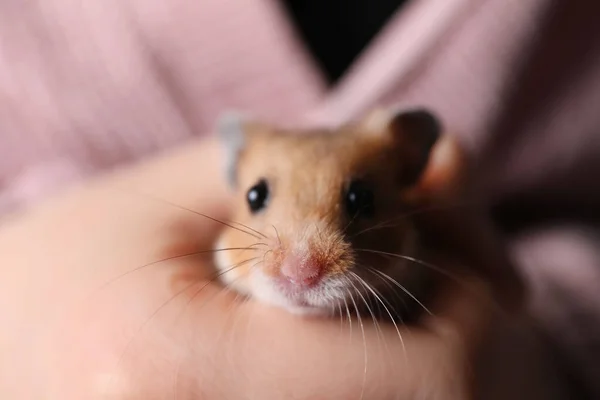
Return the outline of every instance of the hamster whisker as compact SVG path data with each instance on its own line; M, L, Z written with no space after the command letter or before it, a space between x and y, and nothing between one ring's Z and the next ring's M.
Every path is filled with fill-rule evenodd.
M457 276L441 269L433 265L420 260L412 259L408 257L396 254L383 252L387 255L408 259L426 267L430 268L449 278L455 283L476 299L480 299L483 301L488 301L489 299L485 298L478 292L471 287L470 287L468 283L462 280ZM408 295L416 302L430 315L436 316L428 309L411 293L402 285L388 275L378 270L374 269L376 273L387 279ZM498 311L504 312L506 311L493 300L493 304L498 307Z
M360 285L365 286L362 280L354 272L349 271L350 275L349 277L354 279L348 279L348 281L353 287L362 300L370 314L372 318L373 324L377 332L378 337L378 341L381 342L382 337L383 339L384 345L388 351L389 354L389 349L382 330L377 318L368 303L365 297L361 292L354 284L351 280L356 280Z
M226 270L219 273L209 281L207 282L190 297L183 308L179 314L176 318L174 323L176 323L186 312L188 308L193 301L205 287L211 283L216 279L221 276L248 262L250 262L257 259L259 257L254 257L254 258L245 260L237 264ZM219 295L223 293L231 292L233 291L229 286L225 286L218 291L205 302L201 307L206 306L209 302L213 300ZM241 293L237 292L234 301L236 303ZM261 262L259 261L249 268L252 268ZM244 303L247 299L243 301Z
M405 356L406 358L407 354L404 340L401 334L398 326L395 321L395 319L390 311L383 301L381 296L371 287L371 285L358 275L351 271L348 272L362 284L365 288L369 290L372 294L381 304L383 306L395 328L402 345ZM391 303L390 306L391 308Z
M378 273L379 271L373 267L367 266L367 271L370 272L380 279L384 285L388 288L390 292L395 298L395 300L399 300L406 310L407 305L404 297L399 294L394 286L386 279ZM388 305L393 308L397 315L401 323L403 323L400 312L396 311L391 302L388 302Z
M261 238L267 239L268 237L264 234L259 231L252 228L248 226L238 222L234 221L228 221L233 224L239 225L261 236L263 237Z
M355 249L355 251L359 251L371 253L376 254L383 256L387 256L399 258L403 259L430 269L452 280L460 285L465 285L458 276L447 271L433 264L408 256L399 254L376 250L368 249Z
M233 313L233 319L231 331L232 332L236 329L237 325L238 313L229 312L237 305L242 305L250 301L244 295L225 285L214 297L216 297L218 294L230 292L234 292L235 296L232 302L233 306L226 311L228 317ZM180 399L180 384L181 378L185 373L183 369L183 361L185 354L180 357L177 367L172 391L173 393L172 399ZM196 328L199 326L197 324L192 327L191 333L192 337L195 337ZM192 343L191 340L188 344L188 350L189 348L191 351Z
M219 278L228 273L250 262L257 260L259 257L257 256L240 262L226 269L221 271L217 271L212 278L203 285L192 295L186 304L184 308L183 313L187 309L194 299L209 285ZM252 268L261 262L259 261L250 268Z
M373 285L370 286L388 306L389 310L391 310L393 315L398 319L399 323L403 325L404 321L400 312L395 308L394 303L387 298L384 294ZM398 299L402 299L401 297L389 282L382 279L382 281L387 287L391 289L391 294L395 296Z
M361 235L374 230L397 227L400 223L401 222L391 223L399 218L393 218L381 222L370 227L364 229L355 234L351 235L350 237L354 239Z
M345 295L344 300L344 302L345 308L349 323L350 337L350 342L352 338L353 327L352 321L350 310L350 308L347 301L347 297ZM349 292L347 289L347 293L349 294Z
M201 281L196 281L184 287L184 288L178 291L154 311L138 328L127 343L116 365L116 369L117 371L125 355L139 334L151 321L158 313L173 301L188 290L188 289L197 284ZM212 282L212 280L203 285L201 289L194 294L186 304L186 308L190 304L191 300L205 287ZM218 274L217 277L224 273L234 269L240 265L241 263L232 268L227 270L222 273ZM243 262L250 261L247 260Z
M231 287L231 283L232 284L243 278L239 276L230 282L230 285L226 285L222 287L219 291L209 298L203 303L201 307L205 306L220 294L229 292L231 293L235 293L234 303L238 301L239 297L244 297L242 303L249 302L250 298L242 294L236 290ZM248 259L236 264L235 265L219 274L201 288L195 293L191 296L183 310L181 315L184 314L187 308L204 287L212 282L219 277L224 275L229 272L249 262L257 260L260 257L253 257L255 258ZM250 270L262 262L260 260L250 266Z
M389 275L382 272L376 269L370 268L370 271L375 274L379 275L382 279L386 279L396 286L415 301L418 305L422 307L424 311L433 316L434 314L420 301L405 287L396 280L389 276Z
M262 233L244 225L238 222L233 221L225 222L184 206L177 204L163 198L152 195L148 193L144 193L134 190L130 188L120 189L130 193L134 193L139 195L170 206L177 208L181 210L186 211L210 220L221 224L228 227L239 231L247 234L259 240L262 238L264 239L268 238ZM242 226L257 234L252 233L236 227L230 224L237 224ZM260 235L261 236L257 236L256 234Z
M364 370L362 386L360 398L362 400L364 396L364 392L366 387L367 369L368 365L368 355L366 337L365 333L364 326L358 307L353 295L350 290L348 293L354 306L355 311L357 314L357 319L361 329L363 341L364 353Z
M343 329L343 313L342 309L341 302L337 302L338 312L340 320L340 335Z
M182 254L161 259L139 266L131 270L125 272L115 277L110 279L97 288L94 293L101 291L111 284L135 272L145 268L165 262L197 255L219 252L223 251L242 250L260 250L253 247L263 243L257 243L247 247L240 247L203 250Z
M259 240L267 238L263 233L258 232L259 235L254 234L243 229L236 227L230 224L234 223L245 226L245 225L241 224L237 222L231 221L231 223L225 222L209 216L205 214L186 208L180 207L185 210L189 211L199 216L201 216L215 222L219 223L223 225L247 234ZM246 227L251 230L255 231L254 229Z
M346 225L342 231L343 235L344 234L348 231L347 230L351 225L357 217L359 214L357 211L349 221L347 225Z
M271 225L273 228L276 234L276 236L278 240L279 245L281 248L282 244L281 239L279 234L278 231L274 225Z
M266 251L263 254L262 260L264 264L265 260L265 259L267 255L268 254L273 252L273 249L270 249Z
M234 305L232 306L235 307L235 303L237 303L239 298L241 294L229 286L224 286L214 294L210 297L204 301L204 303L195 311L199 311L201 308L206 306L218 296L224 293L232 292L236 293L235 299L233 301ZM192 295L185 305L185 306L178 316L177 320L183 316L186 312L188 308L193 301L203 289L206 285L201 288ZM257 259L259 257L254 257L256 258L246 260L242 262L237 264L219 276L223 275L228 272L246 263ZM257 265L261 263L258 261L251 266L250 265L250 269L254 268ZM237 276L231 283L235 282L242 278ZM249 301L247 297L243 299L242 304L243 304Z
M409 217L429 212L445 210L454 208L467 207L471 207L480 203L476 202L464 202L466 203L450 204L442 205L425 207L410 211L381 222L374 225L365 229L360 231L352 236L352 238L356 238L356 237L373 230L380 229L396 227L399 223ZM389 224L393 222L397 223Z
M196 281L187 285L182 289L177 292L166 301L160 306L139 326L125 346L122 353L117 361L115 366L115 370L118 370L122 362L124 357L138 335L144 328L160 311L174 300L185 292L190 288L198 283Z

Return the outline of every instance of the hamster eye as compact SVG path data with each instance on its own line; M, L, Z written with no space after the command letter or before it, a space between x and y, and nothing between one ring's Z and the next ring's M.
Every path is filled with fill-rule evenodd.
M350 182L345 195L345 202L347 214L352 218L363 216L364 217L372 217L374 213L374 195L372 191L364 182L357 180Z
M247 193L247 202L252 213L255 213L266 207L267 202L269 193L268 183L263 179L262 179L249 189Z

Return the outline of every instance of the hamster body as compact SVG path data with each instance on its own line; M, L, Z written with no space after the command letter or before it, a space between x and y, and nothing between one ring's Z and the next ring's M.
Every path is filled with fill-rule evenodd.
M216 244L215 263L224 282L242 293L292 312L304 314L330 314L368 304L369 298L391 298L382 294L392 291L418 303L419 286L429 271L412 259L418 259L421 248L418 233L409 215L416 207L414 193L430 160L430 155L441 134L441 126L431 113L419 109L390 113L378 112L363 120L334 129L295 131L281 129L229 116L219 129L228 153L228 173L231 186L236 194L231 226L222 231Z

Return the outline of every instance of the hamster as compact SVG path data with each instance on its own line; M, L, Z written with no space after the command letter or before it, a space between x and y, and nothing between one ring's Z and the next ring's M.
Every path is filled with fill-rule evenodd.
M457 145L443 134L439 119L425 108L394 111L376 110L364 118L333 129L314 129L296 130L279 128L231 114L222 118L218 130L227 154L227 176L235 197L231 224L223 229L215 244L215 263L223 283L243 294L294 313L314 315L332 315L347 309L372 305L374 300L391 305L390 290L404 302L426 307L420 302L433 271L418 262L424 251L424 246L411 215L423 202L428 186L443 187L456 162ZM431 156L434 150L438 153L434 162Z

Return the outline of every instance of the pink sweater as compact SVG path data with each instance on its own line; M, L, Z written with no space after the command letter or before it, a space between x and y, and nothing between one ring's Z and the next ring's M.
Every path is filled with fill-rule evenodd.
M479 159L480 172L490 198L531 204L533 209L556 208L587 212L588 218L600 202L598 175L600 160L600 2L564 0L415 0L397 14L339 85L329 90L275 0L86 0L0 0L0 213L24 205L68 183L210 132L216 116L224 109L243 109L275 122L314 121L336 123L363 112L373 105L420 104L434 109ZM513 249L532 280L538 314L591 389L600 398L600 369L591 350L600 336L600 303L596 287L600 280L600 237L596 226L555 224L551 229L531 229L513 239Z

